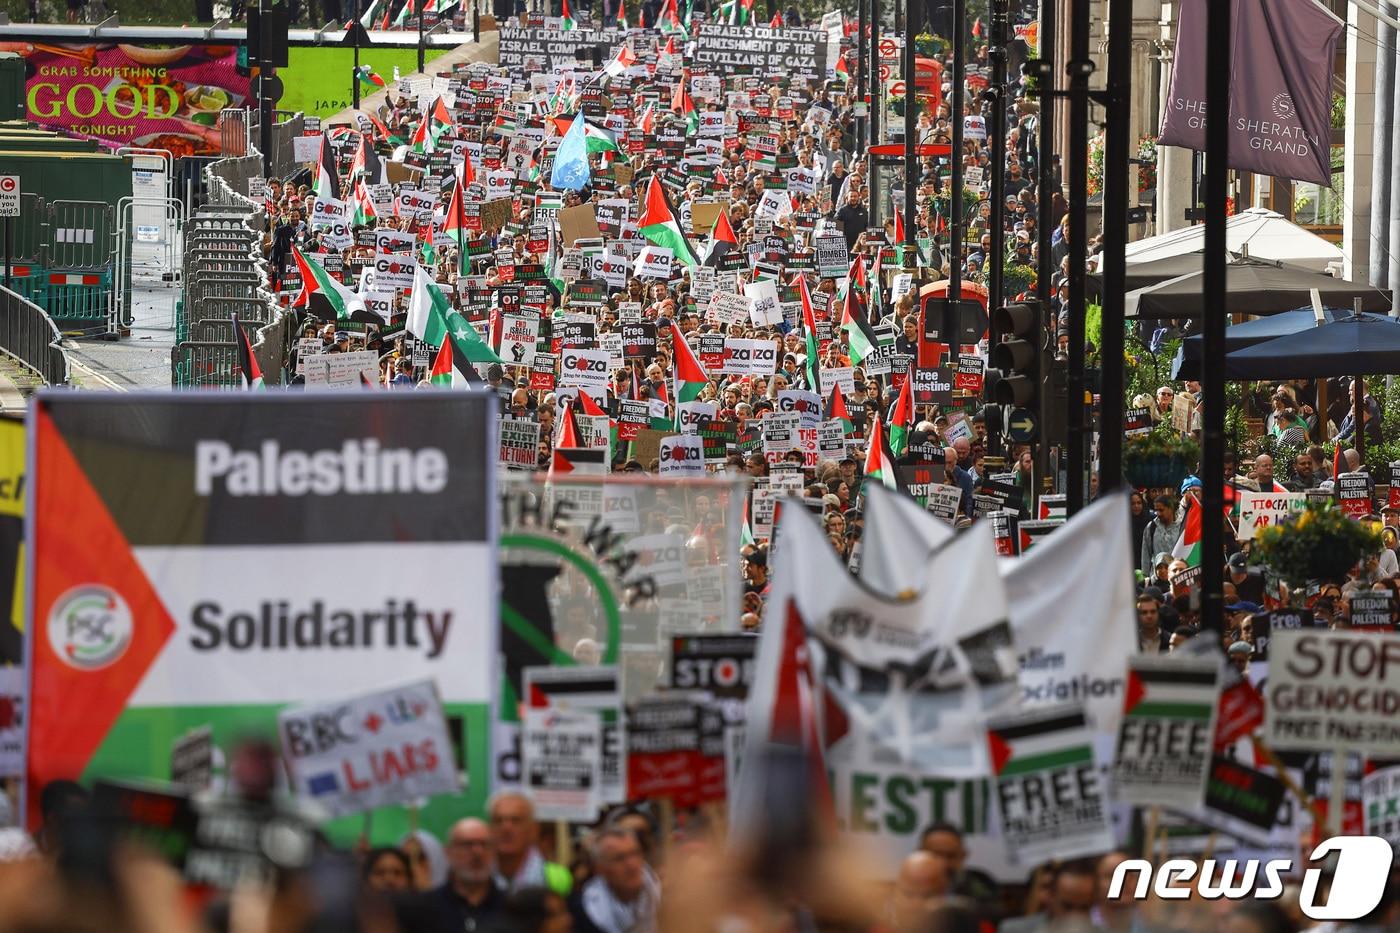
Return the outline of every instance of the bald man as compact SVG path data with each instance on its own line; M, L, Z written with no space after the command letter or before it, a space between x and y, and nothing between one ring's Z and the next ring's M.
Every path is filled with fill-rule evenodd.
M891 899L891 920L896 930L915 930L923 928L929 912L937 906L939 900L947 894L951 875L951 866L946 859L923 850L918 850L906 857L902 863Z
M469 933L485 929L501 915L506 896L494 884L494 852L490 827L480 819L468 818L455 823L448 834L446 850L449 866L448 881L433 893L442 929Z

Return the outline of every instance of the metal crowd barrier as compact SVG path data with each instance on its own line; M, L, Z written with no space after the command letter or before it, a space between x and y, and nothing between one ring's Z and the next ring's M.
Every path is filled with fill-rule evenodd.
M184 233L182 268L182 296L176 307L176 345L172 351L172 384L178 388L239 388L243 381L231 316L236 312L241 326L248 332L266 384L285 382L292 340L292 319L269 287L271 267L262 255L266 222L263 203L247 198L248 180L262 173L262 157L255 147L257 116L256 111L224 111L224 150L229 156L204 167L205 203L190 214ZM303 122L300 113L275 126L273 169L279 178L294 170L292 139L301 133Z
M70 377L69 363L66 354L60 345L62 337L52 318L41 307L10 289L0 287L0 350L34 373L47 385L67 385Z

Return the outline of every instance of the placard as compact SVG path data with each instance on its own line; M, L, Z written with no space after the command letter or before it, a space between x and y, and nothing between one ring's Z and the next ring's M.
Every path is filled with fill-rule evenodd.
M540 423L531 419L517 418L502 418L499 426L500 436L498 464L511 469L533 470L537 467L540 435Z
M601 804L601 723L596 713L555 708L526 707L522 719L522 784L529 794L538 819L589 822L594 819Z
M337 817L459 790L453 750L435 683L422 681L407 685L363 694L343 700L301 705L283 710L278 717L279 739L292 784L300 795L307 797L331 815Z
M1219 692L1220 669L1215 658L1204 659L1141 655L1130 659L1124 714L1120 725L1113 773L1116 796L1121 802L1195 810L1201 806L1213 748L1215 710Z
M1302 629L1274 632L1270 649L1269 679L1265 684L1267 742L1275 749L1326 751L1344 748L1376 757L1400 758L1400 664L1389 666L1400 658L1400 637L1390 633Z
M659 461L658 474L662 476L704 475L704 460L703 443L697 435L673 435L664 438L660 441L658 456Z

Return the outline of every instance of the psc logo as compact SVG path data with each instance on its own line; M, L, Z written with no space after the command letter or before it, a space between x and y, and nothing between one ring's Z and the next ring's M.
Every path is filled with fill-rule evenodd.
M56 600L49 614L47 632L51 648L58 657L71 667L85 671L100 670L117 661L128 649L133 632L132 614L122 595L102 584L86 584L69 589Z

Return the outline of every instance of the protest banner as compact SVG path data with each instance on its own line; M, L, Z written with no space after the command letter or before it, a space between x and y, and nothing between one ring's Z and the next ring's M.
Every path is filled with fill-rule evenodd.
M1069 858L1111 850L1113 842L1106 797L1095 761L1091 732L1082 704L1055 706L987 719L987 733L995 799L1000 828L1010 861L1030 867L1051 858Z
M1392 765L1367 774L1362 781L1362 792L1365 833L1387 839L1393 847L1400 847L1400 765Z
M540 423L531 419L506 417L501 420L499 426L499 454L498 463L502 466L513 469L532 470L536 468L539 454Z
M825 33L817 29L775 28L759 25L740 26L703 23L700 27L693 61L710 73L772 75L785 74L820 78L824 76L827 45Z
M290 779L296 791L337 817L458 791L457 769L437 687L431 680L418 682L346 698L299 705L283 710L278 717L278 735Z
M1335 495L1344 513L1353 518L1359 518L1372 512L1370 478L1369 474L1362 472L1345 472L1336 476Z
M1348 595L1351 628L1372 631L1394 631L1392 595L1389 590L1355 591Z
M1201 806L1213 748L1214 717L1220 686L1218 660L1140 655L1129 660L1122 720L1120 724L1113 773L1115 794L1120 801L1145 806L1164 806L1193 811Z
M826 709L845 711L845 732L830 736L824 753L842 837L854 856L867 860L874 877L892 878L924 827L936 819L952 819L964 833L971 861L1003 878L1025 873L1007 863L1004 847L991 829L987 805L990 764L983 716L1015 696L1017 688L1004 588L993 563L980 557L994 548L987 523L975 524L926 558L916 597L892 602L851 577L813 518L804 509L782 509L767 621L761 633L748 709L746 763L771 738L775 715L797 716L776 685L783 658L805 641L810 668L827 694ZM731 826L744 826L759 803L762 779L745 766L731 801Z
M722 370L725 374L738 375L771 375L778 370L778 355L774 341L725 337Z
M1269 679L1265 685L1267 742L1275 749L1326 751L1345 748L1380 757L1400 757L1400 678L1390 664L1400 662L1400 637L1389 633L1298 629L1273 632L1270 650Z
M590 389L590 395L600 397L607 386L610 361L610 354L605 350L596 350L564 347L559 354L560 366L560 381L562 385Z
M280 706L329 702L344 695L346 683L380 685L432 679L443 685L444 709L474 735L486 735L495 677L497 563L491 520L477 504L494 500L496 445L494 398L480 391L451 393L55 394L33 402L35 525L28 545L34 593L27 630L33 632L27 779L34 788L62 775L166 777L165 750L192 727L210 725L218 736L261 726L271 733ZM463 805L481 807L490 784L485 744L467 747L468 790L448 806L435 801L421 811L422 824L444 830ZM384 833L407 831L407 814L391 810L375 815ZM360 834L360 824L328 823L329 836L348 843Z
M328 388L360 388L365 379L371 384L379 384L379 369L378 356L372 349L339 353L327 353L306 357L302 368L306 386Z
M624 35L618 30L575 29L567 32L520 26L514 23L501 22L500 27L500 65L511 68L523 68L532 63L546 72L562 67L574 65L580 52L590 56L600 45L605 49L604 60L611 58Z
M626 707L628 800L672 799L679 807L687 805L695 791L697 762L700 739L699 705L695 694L673 692L645 695L629 702Z
M524 671L525 696L531 709L553 709L593 713L600 722L600 776L598 786L599 801L603 804L625 802L625 768L626 746L621 714L622 706L621 673L614 664L569 666L527 667ZM609 521L618 527L630 525L635 531L635 495L620 496L612 490L604 508ZM627 502L634 520L630 523L618 515L617 502Z
M1303 511L1306 507L1307 495L1302 492L1256 492L1241 490L1239 494L1239 517L1237 525L1237 538L1241 541L1254 539L1259 530L1279 524L1287 516Z
M550 707L527 707L524 712L522 726L522 754L523 788L530 796L537 817L541 819L588 822L594 819L601 804L601 721L595 713Z
M703 441L695 434L683 434L663 438L659 448L659 461L658 474L662 476L704 476L704 462Z

